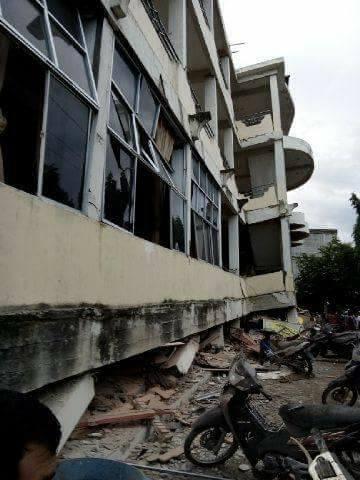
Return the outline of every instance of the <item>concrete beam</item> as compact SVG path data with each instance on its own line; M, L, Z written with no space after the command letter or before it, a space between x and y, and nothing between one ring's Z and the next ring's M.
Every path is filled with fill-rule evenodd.
M233 131L231 127L224 129L224 154L230 168L234 168L234 138Z
M24 392L38 389L45 386L125 359L161 346L168 342L182 339L220 325L248 313L246 300L225 299L217 301L165 303L131 308L112 309L103 307L70 308L21 312L0 316L0 388L12 389Z

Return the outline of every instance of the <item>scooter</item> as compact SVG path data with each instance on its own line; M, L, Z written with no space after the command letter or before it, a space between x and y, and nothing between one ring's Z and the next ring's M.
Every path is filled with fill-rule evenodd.
M184 451L188 460L197 465L206 466L220 464L232 457L239 447L252 465L254 476L269 479L290 473L300 480L307 470L307 460L292 438L301 438L301 443L314 456L320 454L311 431L315 428L321 431L326 431L325 438L328 442L331 453L335 453L355 478L360 479L360 411L344 406L302 405L287 404L278 409L283 422L281 426L273 426L254 404L253 398L260 395L271 401L271 397L265 390L257 378L256 371L241 357L237 357L229 370L228 383L224 389L220 405L202 414L194 424L190 433L185 440Z
M279 341L276 345L272 338L278 336L277 332L266 330L261 330L264 336L260 343L260 363L262 364L267 360L271 363L279 365L284 365L290 368L295 372L304 374L310 376L313 370L312 358L308 351L309 342L299 338L292 340L285 340Z
M330 382L322 394L322 404L338 404L352 406L356 403L360 390L360 345L354 347L352 355L352 360L346 364L344 375Z

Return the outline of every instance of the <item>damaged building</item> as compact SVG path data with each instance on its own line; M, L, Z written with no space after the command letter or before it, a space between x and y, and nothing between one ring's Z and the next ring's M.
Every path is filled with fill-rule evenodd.
M311 148L305 141L289 136L295 110L282 58L235 70L219 6L218 0L0 0L0 386L28 392L64 380L244 317L254 312L276 310L291 322L296 316L291 248L308 235L306 223L287 200L287 192L308 182L314 168Z

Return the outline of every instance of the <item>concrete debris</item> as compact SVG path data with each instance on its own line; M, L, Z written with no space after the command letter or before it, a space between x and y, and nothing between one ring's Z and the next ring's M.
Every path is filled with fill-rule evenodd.
M259 340L257 341L254 337L247 334L241 329L233 329L231 332L231 337L241 348L247 355L256 354L257 356L260 352L260 344Z
M180 457L184 452L184 450L182 446L180 446L171 449L165 453L159 456L159 459L160 463L166 463L170 461L172 459Z
M245 472L250 470L252 468L247 464L240 464L238 468L239 468L240 471Z
M158 386L156 386L152 388L149 391L155 393L161 397L163 399L167 400L172 397L175 393L175 390L173 389L165 390Z
M231 363L234 357L234 355L227 352L220 352L216 354L209 353L205 352L199 352L196 358L196 363L200 366L205 368L225 370L229 369Z
M191 338L184 346L178 348L168 361L162 365L163 370L164 369L175 367L180 374L186 374L189 370L194 360L195 356L199 349L199 336Z

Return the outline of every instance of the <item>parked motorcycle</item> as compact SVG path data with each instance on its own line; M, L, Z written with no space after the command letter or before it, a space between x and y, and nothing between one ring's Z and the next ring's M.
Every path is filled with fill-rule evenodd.
M292 340L281 340L277 342L272 341L272 338L278 335L276 332L263 330L262 332L264 336L260 343L260 363L262 364L267 360L271 363L279 365L284 365L290 368L297 373L301 373L310 376L313 370L312 358L308 351L310 343L301 338L296 338Z
M308 475L304 474L304 479L311 478L313 480L323 480L327 479L338 480L354 480L353 476L345 469L335 454L332 454L329 450L324 438L318 430L313 430L313 436L320 453L313 459L308 451L298 440L294 439L300 450L304 452L304 454L308 461Z
M310 343L309 350L314 357L320 355L325 357L330 352L341 358L351 358L353 348L360 338L360 333L357 331L348 331L337 333L334 331L331 325L326 325L319 331L314 331L312 336L309 339Z
M360 390L360 346L355 346L352 355L352 360L345 365L345 374L330 382L322 394L322 404L339 404L353 406L357 400Z
M228 377L229 383L225 386L220 405L202 414L194 424L190 433L185 441L184 449L187 459L197 465L203 466L216 465L226 461L240 448L254 469L254 475L269 479L291 473L296 479L302 479L307 469L306 457L291 437L301 438L302 444L314 456L319 453L312 432L314 428L327 431L324 438L328 441L330 451L337 455L354 477L360 479L360 411L344 406L300 405L289 404L280 407L279 414L285 424L276 427L270 423L254 404L253 400L254 396L261 395L271 402L271 396L267 394L257 378L255 370L242 358L238 357L231 366Z

